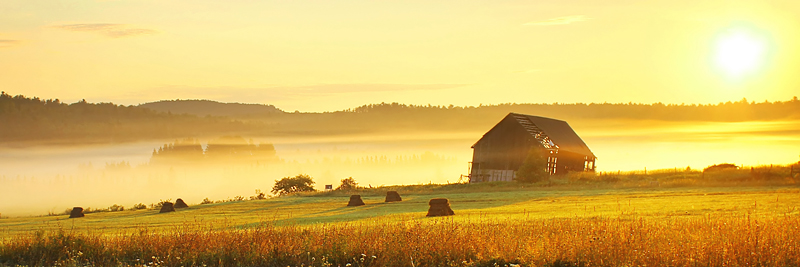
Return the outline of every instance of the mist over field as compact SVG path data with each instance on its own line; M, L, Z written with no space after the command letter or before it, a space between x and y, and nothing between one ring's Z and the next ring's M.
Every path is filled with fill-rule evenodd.
M327 185L337 186L342 179L353 177L362 187L417 184L466 182L472 155L471 146L509 112L532 114L566 120L597 157L597 173L663 169L701 169L713 164L726 163L748 166L767 164L789 164L797 161L800 154L800 104L799 100L757 103L744 100L713 105L615 104L506 104L474 107L402 105L397 103L368 105L341 111L319 113L285 112L273 106L205 101L165 101L129 106L81 101L69 105L58 100L12 96L3 92L0 98L0 164L0 194L11 201L0 202L0 216L58 214L74 206L97 209L117 205L151 204L181 198L193 205L207 199L213 201L247 198L256 194L256 189L269 194L275 180L302 174L310 175L316 183L315 188L321 191Z
M140 203L147 205L164 200L181 198L191 204L196 204L207 198L213 201L255 196L255 190L269 192L276 179L308 173L314 180L316 189L321 190L327 185L337 186L341 179L352 177L362 186L373 187L389 185L465 182L472 151L471 147L493 124L483 122L483 130L465 129L430 131L407 129L356 134L341 133L302 135L246 136L242 135L195 138L163 138L156 140L118 143L73 143L66 142L44 143L6 143L0 146L0 195L12 200L0 203L0 216L36 215L59 213L74 206L105 208L115 204L127 207ZM634 119L576 119L567 121L598 157L597 172L636 171L662 169L700 169L716 163L730 163L749 166L792 163L798 159L800 143L800 120L784 120L725 122L640 120ZM193 155L161 153L164 148L191 144L195 146ZM224 151L223 155L212 153L209 144ZM258 147L269 150L263 156L255 156ZM249 149L244 152L234 150L238 147ZM163 155L179 155L171 158Z

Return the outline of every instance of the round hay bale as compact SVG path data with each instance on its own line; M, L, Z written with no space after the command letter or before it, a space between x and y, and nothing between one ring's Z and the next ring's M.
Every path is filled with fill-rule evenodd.
M69 219L70 218L77 218L84 217L83 208L81 207L74 207L70 213Z
M159 213L174 212L175 212L175 209L173 203L169 202L164 202L162 205L160 210Z
M449 200L445 198L434 198L429 201L429 205L440 204L445 204L449 205Z
M388 191L385 200L385 202L393 202L402 201L402 199L398 192L394 191Z
M365 204L361 198L361 196L359 195L351 195L350 199L347 205L348 206L360 206L365 205Z
M179 208L188 208L189 206L180 198L178 198L175 203L174 206L174 208L178 209Z
M435 199L431 199L429 202L430 207L426 216L428 217L437 216L449 216L454 215L454 211L451 208L447 199L443 198L437 198Z

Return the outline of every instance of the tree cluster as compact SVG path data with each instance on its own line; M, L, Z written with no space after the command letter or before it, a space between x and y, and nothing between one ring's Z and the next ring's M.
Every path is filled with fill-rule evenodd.
M305 174L301 174L293 177L285 177L279 180L276 180L272 190L270 191L274 194L281 195L286 195L294 193L303 192L311 192L316 191L313 186L315 183L311 177Z
M84 142L88 143L105 142L118 142L196 136L203 134L241 132L254 129L252 125L226 118L212 117L199 117L191 115L179 115L157 112L146 108L118 105L110 103L89 103L84 100L70 104L64 103L57 99L42 100L36 97L30 98L20 95L12 96L2 92L0 96L0 129L0 141L5 142L26 141L49 142Z
M177 140L173 143L166 144L153 152L150 162L152 164L167 164L196 163L200 161L211 162L224 162L229 161L242 163L247 162L266 163L279 162L274 145L267 143L263 143L255 144L252 140L246 141L240 136L225 136L210 141L205 150L197 139L189 138L181 140Z

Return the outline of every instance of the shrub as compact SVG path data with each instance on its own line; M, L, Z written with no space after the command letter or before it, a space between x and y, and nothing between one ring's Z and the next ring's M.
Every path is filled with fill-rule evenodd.
M341 185L336 188L336 190L348 190L357 189L358 187L358 183L351 177L344 179L341 180Z
M280 195L285 195L293 193L302 192L312 192L316 190L312 187L315 183L311 177L305 174L301 174L294 177L285 177L280 180L276 180L275 185L271 191L272 193Z
M721 164L717 164L707 167L703 170L703 172L710 171L715 171L733 169L738 169L739 167L733 164L727 163L723 163Z
M261 190L257 189L255 191L255 195L249 197L251 201L252 200L259 200L266 199L265 195Z
M108 208L108 211L116 212L117 211L124 211L124 206L119 205L115 204Z
M149 206L153 209L160 209L163 205L163 204L167 202L171 202L171 199L166 199L168 200L160 200L160 202L152 204Z
M516 179L521 182L533 183L545 180L549 177L547 170L547 158L544 156L547 151L538 146L533 146L529 151L525 160L519 169L516 174Z

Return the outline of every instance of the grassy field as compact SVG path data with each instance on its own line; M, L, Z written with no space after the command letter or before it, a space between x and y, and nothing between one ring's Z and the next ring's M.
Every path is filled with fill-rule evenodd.
M718 266L797 266L800 262L800 190L793 182L742 184L735 186L677 186L662 178L658 184L651 181L657 174L652 173L638 184L595 176L588 182L572 176L572 182L529 185L513 183L426 185L358 190L354 192L327 192L257 200L197 205L171 213L160 214L155 210L90 213L83 218L69 219L65 216L20 217L0 219L0 264L47 265L285 266L484 266L520 264L526 266L628 266L650 265L673 266L699 265ZM448 197L456 216L442 218L425 218L430 198ZM367 206L346 207L349 194L362 194ZM396 190L404 197L402 202L384 203L384 197L387 190ZM670 181L700 178L677 177Z
M769 216L797 215L800 211L800 188L783 186L765 187L656 188L604 189L580 189L568 190L533 188L521 188L511 191L505 188L497 191L477 192L408 193L400 192L403 197L403 202L385 203L383 194L376 192L362 192L366 206L356 207L346 207L349 194L343 193L282 197L269 199L198 205L172 213L159 214L157 210L145 210L92 213L78 219L69 219L67 215L0 219L0 236L6 239L22 234L29 234L36 231L64 229L72 231L119 233L146 228L153 231L170 230L183 224L207 224L215 229L226 227L244 228L267 223L278 225L312 225L324 223L334 224L346 222L367 222L387 220L431 220L425 216L430 198L447 197L457 215L452 219L456 221L467 221L485 217L511 220L530 219L613 217L627 219L742 215L746 214Z

